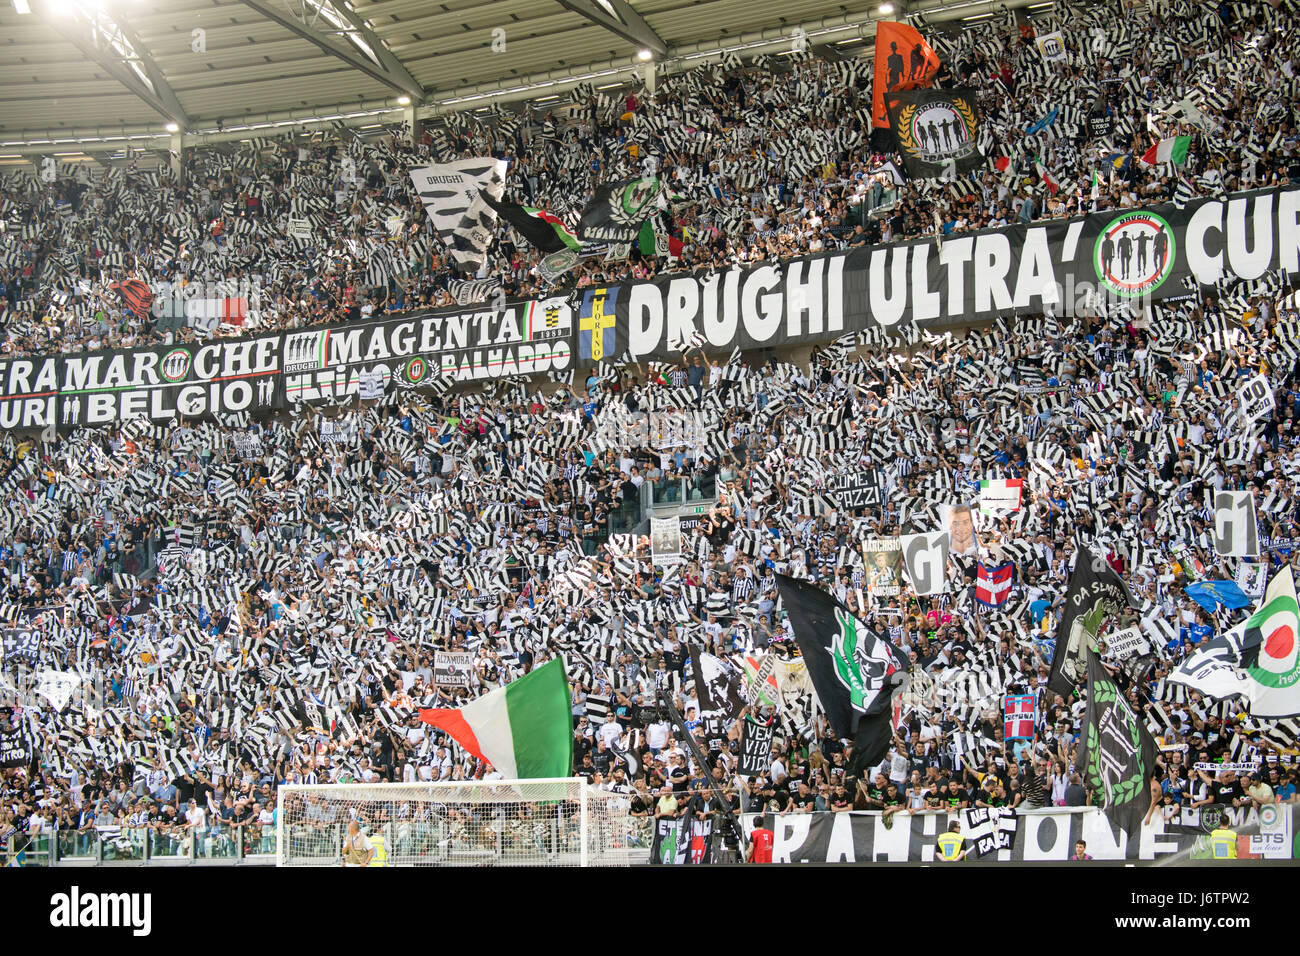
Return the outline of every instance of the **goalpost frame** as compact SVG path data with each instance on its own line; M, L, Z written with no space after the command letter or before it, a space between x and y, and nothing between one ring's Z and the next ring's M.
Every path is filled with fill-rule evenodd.
M387 799L400 800L404 796L426 799L441 792L449 795L477 787L488 788L530 787L554 785L570 788L576 791L579 834L579 865L583 867L590 865L591 812L590 803L591 786L583 777L552 777L522 779L435 781L411 783L400 782L337 784L306 784L284 785L277 788L276 807L276 866L287 866L286 852L287 842L285 804L286 792L343 796L349 791L363 791L381 794Z

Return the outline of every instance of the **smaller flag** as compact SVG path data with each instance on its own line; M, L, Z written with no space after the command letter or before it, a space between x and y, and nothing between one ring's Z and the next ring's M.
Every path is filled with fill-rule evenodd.
M642 224L638 237L638 248L642 255L649 256L658 256L663 255L673 258L679 257L682 253L684 246L682 241L670 235L663 231L658 221L658 216Z
M1041 118L1025 129L1025 136L1031 136L1045 129L1054 123L1059 114L1059 108L1054 108Z
M1031 739L1035 736L1036 714L1036 695L1005 695L1003 699L1004 727L1004 740Z
M1009 596L1014 576L1014 562L1008 561L995 568L989 569L982 564L978 565L975 597L979 603L995 607L1005 603Z
M143 318L149 315L154 297L154 293L147 283L139 279L133 278L127 278L110 284L110 289L117 292L121 297L128 310L138 317Z
M1210 580L1188 584L1185 588L1185 593L1211 614L1217 612L1219 603L1232 610L1249 606L1249 599L1234 581L1224 580Z
M1060 184L1045 166L1038 161L1035 165L1039 177L1046 187L1051 195L1055 196L1058 192L1060 188Z
M1183 135L1161 139L1158 143L1149 148L1141 158L1144 164L1151 165L1167 162L1183 166L1186 162L1191 140L1190 136Z
M998 514L1017 511L1021 508L1023 484L1023 479L986 479L979 482L979 506L982 513L989 514Z

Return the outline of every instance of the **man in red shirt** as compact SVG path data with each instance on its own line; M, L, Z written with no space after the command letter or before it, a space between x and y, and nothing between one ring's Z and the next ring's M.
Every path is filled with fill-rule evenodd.
M751 833L751 842L746 862L757 863L771 863L774 834L772 830L763 828L763 816L754 816L753 821L754 828Z

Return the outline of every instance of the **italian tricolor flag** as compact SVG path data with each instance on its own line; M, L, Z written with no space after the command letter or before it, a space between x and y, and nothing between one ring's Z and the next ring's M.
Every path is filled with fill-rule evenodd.
M558 657L504 687L491 691L459 709L420 709L421 720L446 732L470 753L488 762L507 779L571 777L573 733L570 691L563 663Z
M1191 136L1176 136L1163 139L1157 144L1150 147L1142 157L1144 163L1150 165L1167 162L1177 165L1185 165L1191 141Z
M1023 487L1023 479L990 479L979 481L979 505L982 512L988 514L1000 514L1019 510L1021 506Z
M1055 196L1060 188L1059 182L1040 161L1036 164L1036 170L1041 180L1045 185L1051 195Z
M672 257L680 257L684 247L683 242L663 232L653 220L649 220L641 225L638 237L638 248L643 255L654 256L662 255Z

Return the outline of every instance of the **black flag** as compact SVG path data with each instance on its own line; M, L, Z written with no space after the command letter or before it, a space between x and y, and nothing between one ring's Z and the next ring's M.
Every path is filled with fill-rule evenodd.
M692 645L690 652L696 694L699 704L699 718L714 716L729 722L735 718L746 704L741 688L741 676L723 660Z
M480 191L481 198L534 247L544 253L555 253L567 249L578 249L581 245L559 218L548 212L508 201L495 199L485 191Z
M632 242L637 239L642 224L665 206L667 199L666 189L657 178L648 177L598 185L582 214L578 235L584 244L589 241Z
M737 771L740 776L758 776L768 772L771 766L772 748L775 727L771 724L759 723L747 717L742 726L741 751Z
M33 759L34 751L27 736L22 727L16 726L5 729L0 729L0 767L6 768L27 767Z
M1131 836L1140 827L1151 800L1150 781L1156 758L1155 744L1142 719L1125 698L1094 652L1087 653L1087 707L1076 765L1110 822L1118 826Z
M1080 546L1067 590L1064 610L1056 632L1056 640L1048 688L1066 697L1084 679L1086 674L1086 651L1093 649L1102 624L1124 606L1136 610L1141 607L1123 580L1106 561L1085 547Z
M886 98L891 127L910 176L922 179L954 179L959 175L981 167L984 160L977 143L978 138L975 95L970 89L953 89L889 93Z
M847 771L852 774L881 762L888 748L892 729L890 709L892 687L904 681L907 664L895 648L868 628L829 594L808 583L783 575L775 576L782 602L791 619L795 637L821 705L837 737L854 739L854 754Z

